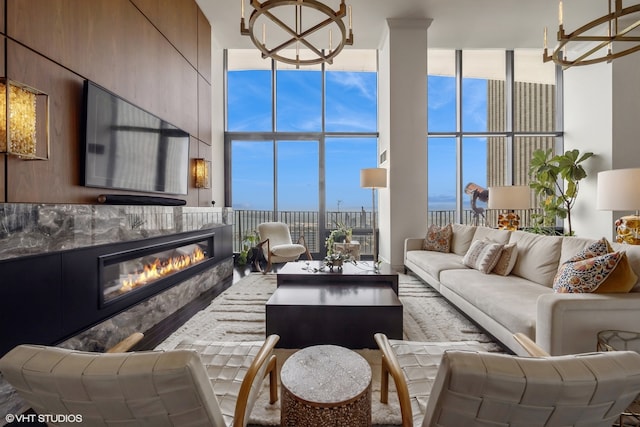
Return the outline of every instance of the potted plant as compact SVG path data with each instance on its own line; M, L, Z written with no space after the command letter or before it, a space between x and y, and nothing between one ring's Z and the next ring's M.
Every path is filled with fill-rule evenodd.
M242 240L242 247L238 255L237 262L238 266L244 266L247 262L249 251L251 251L259 241L259 236L256 230L252 230L246 234Z
M556 218L567 219L568 227L567 235L573 235L571 219L571 212L579 192L579 182L587 176L586 172L582 165L583 162L594 155L591 151L582 154L576 149L567 151L563 154L553 156L553 150L540 150L534 151L529 167L530 185L539 199L542 213L532 215L535 222L533 231L541 233L545 230L554 229Z
M325 246L327 251L327 255L331 255L333 252L334 243L341 243L345 242L349 243L351 241L352 233L352 229L348 227L341 221L337 221L335 224L336 228L331 231L329 235L325 241Z

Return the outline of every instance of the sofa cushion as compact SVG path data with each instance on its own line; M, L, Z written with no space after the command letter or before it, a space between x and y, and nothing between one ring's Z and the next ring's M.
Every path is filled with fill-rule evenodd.
M638 281L638 277L633 270L630 265L627 254L623 251L623 255L614 271L609 276L595 291L597 293L625 293L631 291L637 282Z
M469 249L463 258L463 264L481 272L487 274L491 271L498 261L502 251L503 245L487 240L473 240Z
M464 256L468 250L470 246L477 228L476 226L472 226L460 224L452 224L453 232L453 236L451 242L451 246L450 251L458 255Z
M406 252L406 258L413 263L425 271L439 282L440 274L443 270L456 269L468 269L462 262L462 257L452 253L444 253L432 251L416 250Z
M495 229L487 227L477 227L474 235L473 240L483 240L487 239L497 243L504 244L510 243L509 242L511 231L507 230L503 230Z
M504 277L495 275L485 275L475 270L449 270L441 272L441 289L445 288L465 300L513 333L522 332L531 337L535 335L535 331L537 312L537 300L540 295L553 293L552 289L512 275Z
M433 224L429 226L426 234L422 249L430 251L434 251L446 253L450 252L451 239L453 234L452 225L448 224L442 227Z
M557 236L540 235L522 231L512 231L509 243L516 243L518 252L517 259L511 274L524 278L551 288L558 269L562 241L563 237Z
M504 246L498 261L491 272L502 276L506 276L510 274L514 266L517 259L517 246L515 243L511 243Z

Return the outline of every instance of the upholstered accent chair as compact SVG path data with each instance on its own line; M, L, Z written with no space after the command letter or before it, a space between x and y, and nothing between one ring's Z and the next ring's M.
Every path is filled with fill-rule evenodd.
M266 222L258 225L258 230L260 241L258 245L263 251L267 264L266 268L262 269L259 264L255 267L265 273L271 270L272 264L294 261L298 259L302 254L306 254L308 260L312 258L308 249L303 234L299 237L296 243L293 243L289 227L286 223L280 222Z
M376 334L375 338L382 352L381 402L386 403L388 398L388 378L390 374L394 380L400 403L403 426L445 427L503 425L521 426L611 426L640 392L640 354L628 351L594 353L559 356L526 357L461 348L473 343L422 343L387 339L384 334ZM535 343L528 343L531 349L543 354L534 348Z
M271 404L277 400L276 361L273 349L279 337L271 334L264 342L221 343L191 342L180 344L176 350L121 353L92 353L45 346L19 345L0 359L0 372L37 414L81 415L85 425L183 426L246 426L251 411L260 391L263 378L269 375Z

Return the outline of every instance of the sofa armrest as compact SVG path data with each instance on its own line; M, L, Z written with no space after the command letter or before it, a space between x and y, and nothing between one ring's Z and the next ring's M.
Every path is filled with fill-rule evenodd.
M422 250L422 245L424 240L423 236L419 238L406 238L404 244L404 251L405 257L406 259L406 254L408 251L415 250Z
M553 293L541 295L537 300L536 343L553 356L558 355L584 353L596 351L597 333L603 330L615 330L638 331L640 327L640 293L635 293L619 294L599 294L595 293L581 294L561 294Z

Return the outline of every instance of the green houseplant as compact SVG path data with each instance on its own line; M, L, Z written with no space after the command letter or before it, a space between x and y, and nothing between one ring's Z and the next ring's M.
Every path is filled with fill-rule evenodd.
M247 263L247 259L249 251L254 248L257 243L259 243L259 236L257 231L253 230L246 233L242 241L242 247L238 255L237 262L238 266L243 266Z
M576 149L567 151L563 154L553 155L553 151L540 149L533 152L529 168L530 186L534 191L540 203L543 213L532 215L535 221L534 232L542 232L546 229L553 228L557 217L567 219L568 227L567 235L573 235L571 219L571 212L579 192L579 182L587 176L586 172L582 165L583 162L594 155L591 151L582 154Z
M327 251L327 255L332 255L334 243L350 242L352 235L352 229L348 227L342 222L339 221L334 223L336 228L331 231L329 235L325 241L325 246Z

